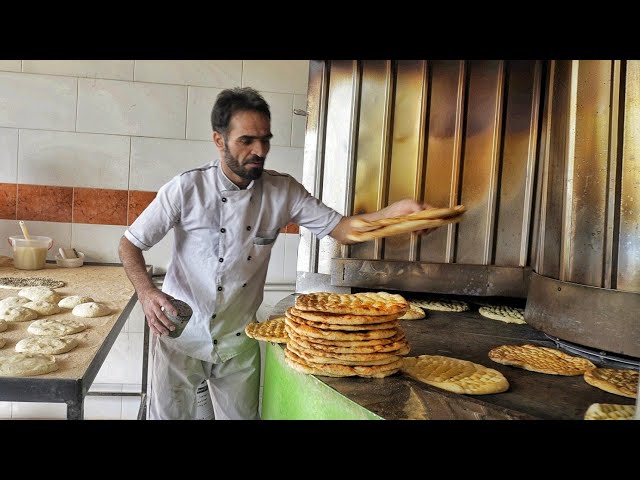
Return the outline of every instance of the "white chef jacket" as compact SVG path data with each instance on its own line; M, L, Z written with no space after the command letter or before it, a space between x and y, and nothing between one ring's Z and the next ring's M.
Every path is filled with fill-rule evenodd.
M156 197L125 232L125 237L140 249L147 250L161 240L170 229L174 228L174 242L171 259L162 288L164 292L192 306L193 315L179 338L162 338L187 355L212 363L221 363L245 350L254 341L245 335L244 327L255 319L255 314L263 299L263 292L271 251L281 228L290 223L295 223L308 229L320 239L329 234L342 218L340 214L309 194L302 184L288 174L265 169L261 177L251 182L246 189L241 189L228 179L217 159L202 167L190 170L176 176L160 188Z

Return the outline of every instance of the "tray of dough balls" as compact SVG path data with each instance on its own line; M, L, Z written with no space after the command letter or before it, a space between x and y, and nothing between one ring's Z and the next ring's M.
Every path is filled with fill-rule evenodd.
M62 268L48 263L45 269L34 271L20 270L10 266L0 267L0 377L29 377L67 379L81 379L95 356L135 293L134 289L121 266L105 265L85 265L78 269Z

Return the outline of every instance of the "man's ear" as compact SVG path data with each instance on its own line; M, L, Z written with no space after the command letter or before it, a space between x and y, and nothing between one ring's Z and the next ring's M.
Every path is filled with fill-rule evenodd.
M224 140L224 138L219 132L215 131L213 133L213 141L217 148L223 150L224 150L225 145Z

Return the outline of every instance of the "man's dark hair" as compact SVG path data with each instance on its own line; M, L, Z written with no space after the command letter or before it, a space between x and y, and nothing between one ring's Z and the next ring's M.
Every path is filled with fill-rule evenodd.
M217 97L211 113L211 122L213 130L221 134L226 138L228 133L229 125L231 118L236 111L256 111L264 114L269 120L271 119L269 105L261 95L254 89L250 87L236 88L223 90Z

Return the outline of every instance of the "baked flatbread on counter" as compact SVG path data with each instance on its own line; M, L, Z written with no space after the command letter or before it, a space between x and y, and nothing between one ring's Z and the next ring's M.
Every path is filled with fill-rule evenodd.
M258 340L279 343L287 343L288 339L288 335L284 328L284 317L281 316L272 318L263 322L253 322L247 325L244 332L251 338Z
M607 392L631 398L636 398L637 394L639 374L638 370L627 369L596 368L584 372L584 380L591 385Z
M401 371L412 378L425 383L454 393L475 395L501 393L509 389L509 383L503 374L498 371L473 362L446 356L434 355L422 355L415 357L407 357L403 359Z
M586 411L584 416L584 420L632 420L635 413L635 406L631 405L611 404L599 403L591 404Z
M523 345L501 345L490 350L488 354L489 358L497 363L505 365L512 366L535 372L548 374L570 376L582 375L588 370L597 367L592 362L585 358L569 355L556 349L529 344Z

